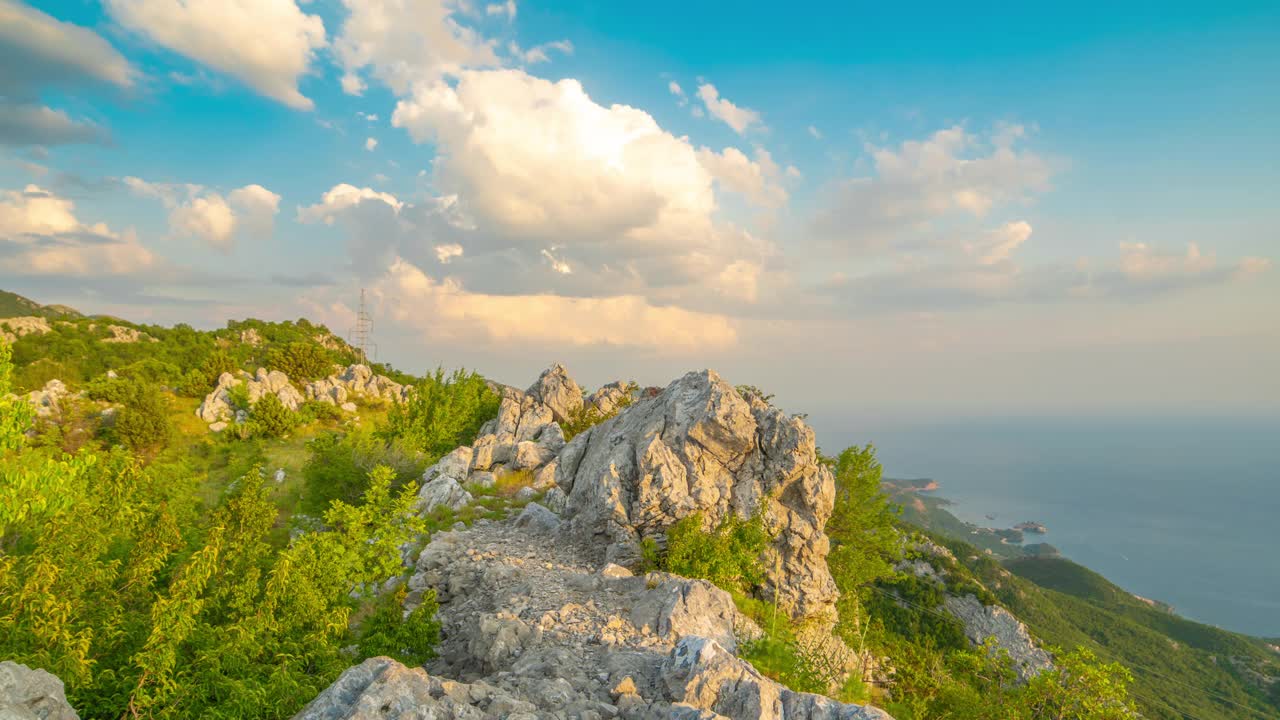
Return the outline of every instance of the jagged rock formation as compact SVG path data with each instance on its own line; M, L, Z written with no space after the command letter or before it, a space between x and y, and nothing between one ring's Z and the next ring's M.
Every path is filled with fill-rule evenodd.
M975 595L949 596L944 599L944 609L963 622L965 633L971 642L978 644L990 637L994 638L998 647L1008 652L1019 680L1024 682L1044 671L1053 668L1052 658L1047 652L1037 646L1024 624L1003 607L983 605Z
M231 388L244 384L246 387L250 404L256 403L259 399L268 394L275 395L280 401L282 405L290 410L296 410L303 400L302 396L290 382L288 376L279 371L269 371L260 367L253 376L241 370L236 376L229 373L221 374L215 387L204 399L196 411L198 417L212 425L244 420L237 416L237 410L231 400ZM219 430L226 427L222 425Z
M127 327L115 325L108 325L107 329L111 334L111 336L103 339L102 342L107 343L133 343L142 341L153 342L158 342L157 339L145 333L135 329Z
M18 338L31 334L45 334L53 331L47 319L42 317L27 316L0 318L0 337L10 343L15 342Z
M297 716L298 720L386 718L748 718L838 718L850 720L886 720L888 716L873 708L842 704L817 696L794 693L765 678L732 654L740 639L760 632L737 612L729 595L708 583L658 572L640 578L616 565L597 566L591 549L532 526L478 522L470 530L438 533L420 554L409 587L408 607L413 607L428 587L437 591L444 634L439 657L422 670L411 670L387 658L374 658L352 668Z
M1052 657L1035 642L1025 625L1003 607L985 605L973 594L958 596L947 594L940 610L950 614L962 623L966 637L975 644L980 644L992 637L998 648L1007 652L1020 681L1025 682L1046 670L1053 669ZM947 573L945 566L956 562L954 555L947 549L927 539L913 545L922 557L898 562L895 569L932 582L942 587L946 586Z
M368 366L356 364L327 378L307 383L301 393L295 388L286 374L279 371L259 368L254 376L240 370L237 374L223 373L214 388L204 399L195 413L215 431L221 431L231 422L242 422L244 418L231 403L230 389L241 384L246 384L250 405L254 404L265 394L275 395L287 409L296 411L305 399L337 405L347 412L355 412L356 406L350 401L358 396L371 399L403 402L411 389L394 382L382 375L375 375Z
M66 699L62 680L42 669L32 669L24 665L8 661L0 662L0 720L79 720L79 716Z
M370 399L398 402L403 402L407 399L410 388L394 382L385 376L374 374L371 368L362 364L354 364L326 378L308 383L304 388L304 393L307 399L335 405L349 411L354 411L354 406L349 406L351 400L358 396Z
M59 415L61 408L61 402L66 398L73 395L60 379L52 379L47 382L42 389L29 392L27 396L28 402L34 406L37 417L47 418Z
M642 399L615 417L586 430L565 447L557 459L556 485L568 495L564 515L571 533L583 541L602 548L604 560L628 564L637 559L642 538L665 542L665 530L677 520L699 512L708 526L719 524L730 512L746 517L760 511L776 539L761 560L766 578L765 597L796 617L834 617L835 586L826 566L829 544L824 529L834 504L834 479L829 470L818 462L812 429L754 396L745 398L711 370L688 373L655 396Z

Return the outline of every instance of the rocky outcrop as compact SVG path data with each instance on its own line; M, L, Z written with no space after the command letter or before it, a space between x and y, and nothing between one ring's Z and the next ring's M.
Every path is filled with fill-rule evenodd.
M107 330L111 335L101 341L105 343L133 343L145 341L148 342L159 342L156 338L136 329L117 325L108 325Z
M45 334L53 331L46 318L33 316L0 318L0 338L9 343L15 342L18 338L32 334Z
M196 415L211 425L242 421L243 417L237 417L237 409L231 401L231 388L245 384L250 405L256 404L261 398L268 394L275 395L285 408L296 411L303 401L303 397L291 383L288 377L283 372L259 368L254 376L242 371L234 375L230 373L222 373L215 388L206 396L196 411ZM227 426L223 424L220 429Z
M67 701L62 680L42 669L32 669L24 665L8 661L0 662L0 720L79 720L79 716Z
M748 663L738 658L712 639L690 636L680 641L662 666L661 674L670 698L675 702L693 710L713 713L710 718L748 718L766 720L893 720L888 714L874 707L845 704L820 695L795 692L763 676ZM705 715L687 715L687 717L709 717Z
M739 615L729 595L709 583L657 572L640 577L617 565L597 565L590 549L517 522L478 522L469 529L437 533L419 555L408 583L408 608L414 608L428 588L436 593L443 630L438 658L413 671L387 658L374 658L352 668L295 717L301 720L412 718L620 718L640 720L724 717L777 720L802 717L883 720L889 717L870 707L843 705L819 696L794 693L765 678L731 653L741 638L760 633L750 621Z
M620 381L616 381L600 388L585 399L586 404L592 407L602 416L606 417L611 415L632 402L639 389L632 383L627 383Z
M565 423L575 416L582 408L584 403L582 389L569 375L563 365L557 363L543 372L531 387L527 390L526 395L536 403L546 407L552 414L552 419L559 423Z
M998 648L1008 652L1019 680L1024 682L1044 671L1054 668L1051 656L1037 645L1030 635L1025 625L1003 607L983 605L973 594L960 597L949 596L944 599L944 609L963 623L965 633L971 642L979 644L993 637Z
M362 364L353 364L340 372L323 379L307 383L304 389L306 399L343 407L357 397L374 400L402 403L407 399L410 388L395 382L386 376L374 374L371 368Z
M47 382L42 389L29 392L26 399L35 409L37 417L44 418L54 417L60 414L62 401L73 395L61 380L53 379Z
M834 616L835 586L825 564L830 545L823 530L834 504L834 480L829 470L818 462L813 431L799 419L787 415L755 396L744 397L711 370L686 374L655 396L641 399L622 413L577 435L558 455L555 482L568 495L564 515L571 533L583 543L601 547L604 560L628 565L638 559L642 538L665 542L665 529L681 518L700 512L707 527L717 525L733 512L744 518L760 511L775 540L760 560L766 578L763 595L794 616Z

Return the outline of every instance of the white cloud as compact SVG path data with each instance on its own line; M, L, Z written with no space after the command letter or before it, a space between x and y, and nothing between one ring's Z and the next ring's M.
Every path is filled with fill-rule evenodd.
M367 187L358 188L349 184L344 183L335 186L324 194L320 203L305 208L299 207L297 213L298 222L309 223L322 222L331 226L343 211L369 201L383 204L396 213L403 207L403 203L390 193L380 192Z
M527 64L536 64L550 61L549 51L555 50L567 55L571 55L575 49L569 40L561 40L541 44L526 50L521 50L518 44L513 42L509 44L509 48L514 56Z
M365 82L357 75L351 72L347 72L340 78L340 86L345 94L357 96L362 95L367 86Z
M572 274L572 267L565 261L556 257L550 249L542 249L541 254L548 262L553 271L565 275Z
M343 90L355 95L364 88L358 73L366 71L400 95L408 94L416 85L432 83L445 74L467 67L500 65L493 42L482 38L475 30L460 23L456 13L461 5L451 0L342 0L348 14L334 43L336 56L347 77L343 79Z
M813 125L808 125L807 131L813 139L819 140L823 139L823 134L817 127Z
M6 69L0 72L0 94L11 100L33 98L41 86L49 84L71 86L90 81L125 88L133 87L136 72L126 59L105 40L89 29L56 19L16 0L0 0L0 65Z
M679 107L685 107L688 103L688 99L683 89L676 81L673 80L668 83L668 91L677 98L677 103Z
M709 83L699 85L698 96L703 102L708 113L712 116L724 122L740 135L745 135L747 131L757 126L763 127L760 115L757 111L741 107L720 96L715 86Z
M705 168L714 175L721 185L745 196L758 205L768 208L780 208L788 202L788 192L778 183L780 169L766 150L762 148L755 149L756 161L752 160L738 149L730 147L718 153L704 147L699 150L698 158Z
M371 151L375 150L378 144L378 140L372 137L368 137L365 142L365 148L367 151Z
M53 275L82 277L130 275L152 269L160 263L159 259L139 242L132 230L118 234L103 223L87 224L77 219L73 202L35 185L28 185L22 190L0 191L0 270L24 276Z
M454 279L436 281L403 259L396 259L383 279L372 289L384 308L399 323L415 328L425 340L482 340L509 346L513 343L540 346L603 346L644 348L668 354L705 353L731 347L736 343L737 333L733 323L723 316L655 305L638 296L586 297L564 297L552 295L496 295L470 292Z
M649 114L629 106L597 106L574 79L551 83L516 70L462 71L455 86L442 83L422 88L398 104L391 123L408 130L417 142L435 142L441 151L435 165L434 185L457 196L465 212L475 220L480 230L536 252L550 244L561 245L572 265L632 267L631 275L663 283L691 281L761 249L759 243L727 231L713 219L717 209L712 176L688 141L663 131Z
M1015 250L1021 246L1032 234L1032 228L1030 224L1024 221L1013 221L985 234L982 241L966 244L964 250L970 255L981 265L991 265L1008 260Z
M874 163L875 175L842 180L826 188L826 197L815 223L819 234L845 246L863 249L888 247L929 229L931 222L946 217L981 220L995 207L1027 199L1048 189L1052 172L1048 161L1033 152L1014 146L1023 133L1019 126L1000 127L985 137L968 132L960 126L952 126L919 141L905 141L897 148L866 146Z
M357 115L358 117L372 123L378 121L379 117L377 114L369 114L358 110Z
M436 245L434 249L437 260L442 264L448 264L453 258L461 257L464 253L464 249L460 244L454 243Z
M258 184L252 184L233 190L225 196L196 184L153 183L134 177L125 177L122 182L136 195L160 200L170 211L169 226L173 235L200 238L215 248L227 252L233 247L237 231L244 230L247 234L260 238L270 237L274 228L274 216L278 211L280 196Z
M251 2L228 2L224 0L106 0L107 9L115 20L166 48L238 78L259 93L297 109L311 109L314 103L297 89L298 78L308 71L316 50L326 45L325 29L319 15L306 15L293 0L255 0Z
M508 0L504 3L496 3L488 4L485 9L486 15L493 17L496 16L503 16L509 21L513 21L517 14L517 6L514 0Z

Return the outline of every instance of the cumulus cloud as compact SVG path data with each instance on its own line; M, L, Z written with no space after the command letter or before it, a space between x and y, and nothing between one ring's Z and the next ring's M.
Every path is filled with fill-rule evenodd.
M571 55L575 49L569 40L561 40L541 44L526 50L522 50L519 45L513 42L508 45L513 56L528 64L536 64L550 61L549 51L555 50L567 55Z
M378 144L378 139L371 137L366 139L364 147L367 151L371 151L375 150Z
M715 178L688 140L665 132L649 114L627 105L596 105L576 80L546 81L517 70L461 71L455 85L443 83L422 87L398 104L391 121L419 142L434 142L439 149L432 184L453 196L484 237L524 252L533 260L545 247L562 246L562 259L576 269L612 270L611 280L644 285L670 285L694 282L743 257L756 257L766 249L763 243L716 220Z
M125 89L134 86L136 71L108 42L87 28L60 21L40 11L14 0L0 0L0 145L53 145L73 143L102 143L108 140L108 132L90 121L73 119L64 111L48 107L36 101L42 89L51 86L77 91L86 86L97 85Z
M726 98L722 98L715 86L709 83L699 85L698 95L710 115L724 122L740 135L745 135L748 130L758 127L763 127L760 115L757 111L735 105Z
M390 193L380 192L367 187L359 188L349 184L343 183L333 187L322 196L321 202L304 208L298 207L297 218L299 222L308 223L322 222L331 226L343 211L360 205L366 202L387 207L393 212L397 212L403 207L403 203Z
M976 259L979 264L990 265L1009 259L1013 252L1029 238L1032 232L1030 224L1024 221L1014 221L1006 224L992 231L987 232L981 241L965 244L965 251Z
M464 253L464 249L460 244L454 243L435 245L434 248L437 260L442 264L447 264L454 258L461 257Z
M278 211L280 196L258 184L252 184L233 190L225 196L196 184L154 183L135 177L126 177L122 181L134 194L159 200L169 209L169 228L174 235L201 239L216 249L227 252L233 248L238 232L260 238L270 237L274 228L274 217Z
M0 271L21 276L67 276L78 277L130 275L145 272L159 265L159 259L139 242L132 231L116 232L103 223L87 224L78 219L73 201L35 185L28 185L22 190L0 190Z
M252 2L225 2L221 0L106 0L107 10L117 22L168 49L238 78L258 93L297 109L310 110L314 103L297 89L298 79L308 71L317 50L326 46L325 29L320 16L305 14L294 0L256 0Z
M359 74L367 72L400 95L408 94L416 85L433 83L444 75L466 67L498 66L500 61L494 48L495 42L484 38L474 29L461 24L458 16L459 4L450 0L342 0L348 14L334 43L335 54L345 73L342 83L344 91L357 95L366 86Z
M509 21L513 21L517 13L517 7L514 0L508 0L504 3L492 3L487 5L485 9L486 15L493 17L504 17Z
M863 250L881 248L901 240L904 235L929 229L931 221L956 216L980 220L996 207L1029 198L1048 189L1052 172L1049 162L1035 153L1016 146L1025 133L1020 126L1004 126L985 136L973 134L958 125L937 132L923 140L905 141L898 148L866 146L875 167L875 175L843 179L826 188L824 203L813 225L818 234L843 246Z
M416 329L424 339L488 341L510 347L511 343L541 346L604 346L648 349L670 354L701 353L732 347L738 338L733 322L722 316L651 304L643 297L628 295L605 297L566 297L551 295L495 295L470 292L454 279L436 280L403 259L395 259L386 275L371 290L396 322Z
M703 166L716 177L721 186L743 195L756 204L768 208L778 208L788 203L788 191L779 183L781 171L766 149L756 148L754 162L738 149L730 147L719 153L704 147L699 150L698 157Z

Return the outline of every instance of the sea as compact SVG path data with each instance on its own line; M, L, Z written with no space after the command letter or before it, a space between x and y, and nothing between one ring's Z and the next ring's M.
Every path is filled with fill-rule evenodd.
M956 503L949 509L962 520L989 527L1009 527L1024 520L1044 523L1049 531L1045 536L1028 535L1028 542L1051 542L1067 557L1098 572L1131 593L1169 603L1184 617L1246 634L1280 638L1280 418L1218 419L1060 419L1015 418L921 421L809 417L821 446L828 454L849 445L873 442L887 478L932 478L941 485L936 494Z

